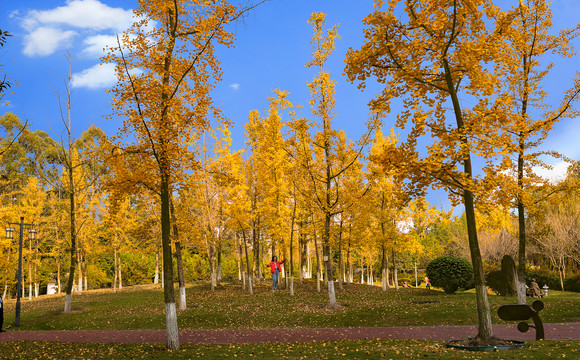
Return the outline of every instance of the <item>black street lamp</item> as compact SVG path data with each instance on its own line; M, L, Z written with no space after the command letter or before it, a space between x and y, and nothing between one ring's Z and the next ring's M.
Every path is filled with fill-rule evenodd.
M35 225L24 223L24 217L20 217L20 223L8 223L9 226L6 229L6 239L13 239L14 232L14 228L9 225L19 225L20 225L19 248L19 261L18 265L17 286L17 297L16 308L15 321L14 326L19 328L20 324L20 317L21 303L20 301L22 284L21 286L22 270L22 258L23 240L23 236L24 226L29 226L29 239L34 240L36 239L36 230L32 228Z

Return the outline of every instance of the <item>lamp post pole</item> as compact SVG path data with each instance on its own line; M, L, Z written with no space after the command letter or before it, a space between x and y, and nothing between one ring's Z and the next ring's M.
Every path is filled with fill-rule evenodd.
M19 240L19 259L18 263L17 286L17 297L15 313L15 319L14 326L19 328L20 324L21 301L22 279L22 266L23 238L24 226L30 226L29 235L31 239L36 239L36 230L32 229L33 224L28 224L24 223L24 217L20 217L20 223L7 223L10 225L20 225ZM14 238L13 237L13 228L6 228L6 237L10 239Z
M21 282L22 276L22 262L23 240L24 217L20 217L20 222L19 247L18 277L17 282L17 294L16 311L14 327L20 327L21 298L21 292L22 286Z

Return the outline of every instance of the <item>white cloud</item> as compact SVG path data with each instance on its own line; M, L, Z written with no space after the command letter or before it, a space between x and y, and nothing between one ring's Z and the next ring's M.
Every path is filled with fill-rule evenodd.
M235 91L236 91L240 88L240 84L238 83L232 83L234 84L230 84L229 87Z
M561 161L554 165L553 164L551 170L543 168L537 167L533 168L534 173L544 179L549 180L553 184L554 184L563 180L566 178L568 168L570 165L568 162Z
M116 45L116 39L113 33L124 31L134 22L132 11L119 8L114 8L102 3L98 0L67 0L66 5L47 10L30 10L26 14L14 13L10 15L14 17L21 17L21 26L29 32L24 39L24 54L30 56L45 56L53 54L56 50L68 48L74 52L72 40L74 35L84 36L91 35L84 40L85 47L82 51L83 55L98 57L103 55L102 48L106 45Z
M117 36L115 35L96 35L88 37L83 41L84 47L81 53L82 55L92 57L102 57L106 52L102 50L108 48L114 48L118 47ZM129 33L129 39L134 39L135 35ZM125 45L123 41L120 36L121 44Z
M53 54L56 50L68 47L72 44L72 38L78 34L74 31L63 31L58 29L47 27L39 27L25 36L24 42L25 44L23 51L24 54L30 56L45 56Z
M112 29L120 31L125 29L133 23L132 11L119 8L110 7L97 0L68 0L65 6L58 7L50 10L39 11L35 10L30 11L23 23L24 27L31 30L40 24L55 24L66 25L79 28L98 30Z
M102 56L106 53L102 50L107 47L113 47L117 46L117 40L116 36L112 35L97 35L86 38L83 43L84 43L85 47L82 52L83 55L98 57Z
M101 65L97 64L97 65L72 75L72 87L77 88L99 89L100 88L110 87L116 83L115 64L105 64Z

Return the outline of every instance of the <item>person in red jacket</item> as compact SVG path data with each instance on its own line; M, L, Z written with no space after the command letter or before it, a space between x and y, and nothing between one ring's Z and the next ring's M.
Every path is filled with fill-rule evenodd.
M277 257L273 256L271 262L266 266L270 267L270 268L272 275L272 291L277 291L278 282L279 278L279 274L281 271L280 265L284 263L285 259L279 262L277 261Z

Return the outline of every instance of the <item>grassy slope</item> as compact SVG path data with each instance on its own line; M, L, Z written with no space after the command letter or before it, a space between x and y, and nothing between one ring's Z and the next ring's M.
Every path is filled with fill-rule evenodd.
M345 290L336 292L340 309L330 310L325 307L327 299L325 293L316 293L313 281L296 287L296 296L291 297L284 290L274 293L270 291L268 281L258 285L254 297L242 292L239 285L225 283L212 293L206 283L196 283L188 287L188 309L178 313L179 328L258 328L396 326L423 326L476 324L475 297L470 292L448 295L441 292L422 289L410 289L390 290L384 293L377 287L354 284L345 286ZM73 295L73 313L68 315L63 314L64 299L62 295L46 296L30 301L22 300L21 330L98 329L164 329L164 324L162 288L151 286L126 287L116 294L109 290L100 290L85 292L81 295ZM546 305L540 316L544 322L580 322L580 294L553 291L549 297L542 299ZM497 308L503 304L514 303L515 299L491 295L490 301L494 323L503 323L497 317ZM14 317L14 300L6 301L5 324L12 324Z
M347 285L343 291L338 291L339 309L332 311L326 308L326 295L317 293L313 281L303 285L297 284L295 297L291 297L284 290L272 294L266 281L256 287L256 294L252 296L242 292L239 285L225 283L212 293L204 282L188 286L188 309L179 313L179 328L254 328L438 325L475 324L475 296L469 292L452 295L421 289L407 289L393 290L383 293L380 288L361 285ZM368 340L355 341L257 344L253 345L183 345L180 351L167 352L163 344L100 344L29 342L0 343L0 359L222 359L226 358L255 359L285 358L290 359L534 359L540 360L580 358L580 341L531 341L526 348L504 352L470 352L446 349L443 342L414 340ZM33 301L23 300L21 330L82 329L164 329L162 288L151 286L128 287L115 294L108 290L89 291L80 295L73 295L73 313L68 315L62 313L64 298L60 295L42 297ZM551 292L551 296L543 300L547 307L540 313L544 322L566 322L579 321L580 293ZM516 299L490 296L494 323L501 323L496 316L497 308L503 304L514 303ZM5 325L14 322L14 300L5 301Z

